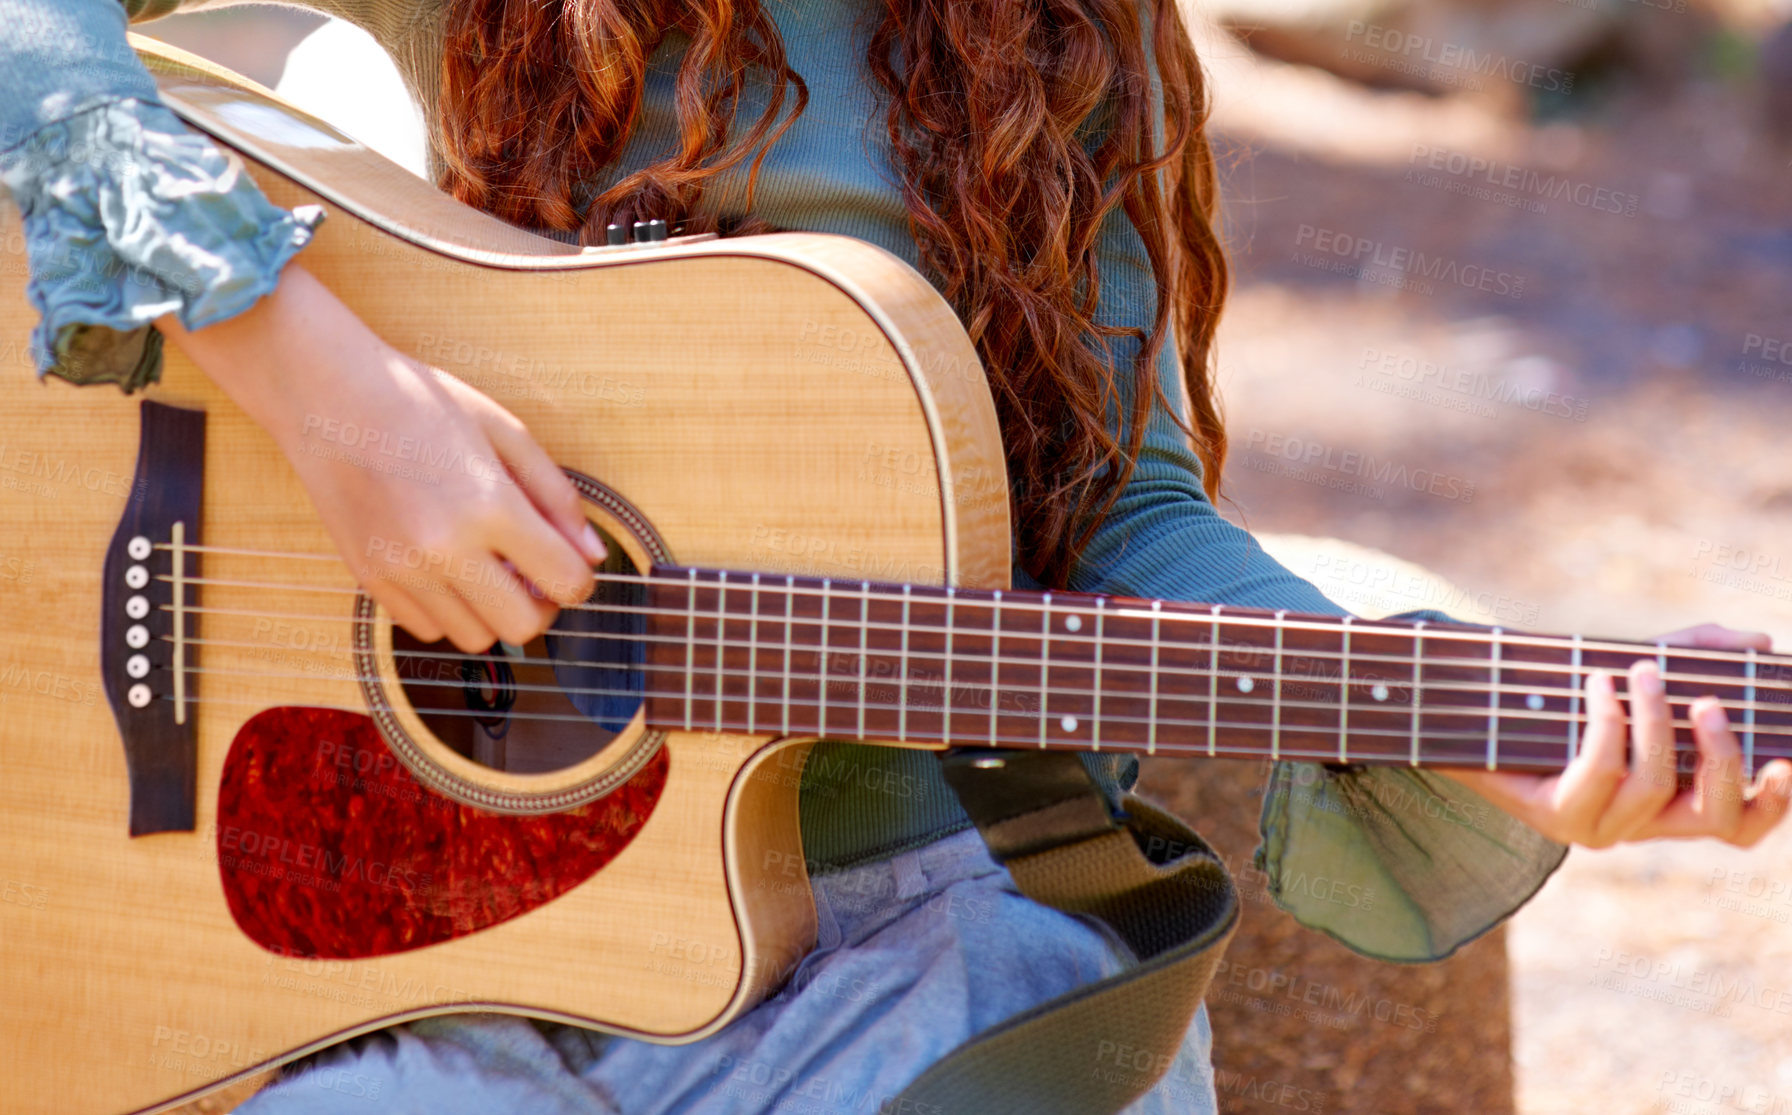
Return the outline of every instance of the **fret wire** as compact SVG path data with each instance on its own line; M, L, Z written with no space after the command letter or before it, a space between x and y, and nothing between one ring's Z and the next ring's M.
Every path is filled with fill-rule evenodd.
M1745 696L1746 711L1743 754L1745 777L1746 781L1753 781L1755 771L1754 756L1754 742L1756 717L1755 702L1755 691L1757 660L1755 648L1751 647L1747 648L1746 676L1747 682Z
M1103 622L1105 614L1105 597L1099 597L1097 601L1096 614L1096 627L1094 647L1094 689L1093 708L1091 717L1092 747L1095 752L1100 752L1101 708L1103 682L1102 669L1103 647Z
M860 605L860 623L859 688L857 722L858 738L864 738L865 731L868 667L868 652L870 583L864 580L861 584Z
M757 669L758 648L757 643L760 573L753 573L751 579L749 626L748 676L747 680L748 702L748 732L754 732L754 712L758 704Z
M1657 658L1658 672L1663 681L1665 690L1666 679L1669 672L1667 660L1667 644L1663 641L1657 641Z
M1571 763L1578 754L1580 734L1580 710L1581 690L1576 680L1569 685L1570 691L1568 759ZM1578 675L1582 665L1582 637L1577 634L1572 640L1571 676Z
M716 655L717 671L714 706L716 732L722 732L723 706L722 676L724 660L725 627L727 614L726 604L727 572L722 572L718 580L718 593Z
M1411 726L1410 761L1412 765L1417 766L1420 760L1419 722L1421 703L1421 669L1424 620L1418 620L1415 629L1415 651L1413 659L1411 699Z
M1501 644L1499 638L1502 629L1496 625L1493 629L1494 637L1491 656L1492 667L1488 700L1490 712L1487 739L1486 769L1492 771L1497 769L1498 730L1500 711L1499 697Z
M1354 617L1348 614L1343 617L1343 637L1342 660L1340 675L1340 711L1338 741L1338 763L1347 763L1348 707L1351 693L1349 676L1351 624Z
M789 592L794 583L794 575L787 575L786 580L787 595L784 602L784 645L782 649L782 701L781 734L786 735L790 733L791 680L792 676L790 659L794 634L792 622L794 610L793 594Z
M1208 700L1209 709L1207 739L1207 752L1210 757L1216 757L1217 733L1217 696L1220 675L1218 663L1219 645L1219 635L1218 622L1223 605L1215 604L1210 607L1210 658L1208 676L1209 691Z
M900 635L899 666L898 727L897 740L907 740L909 634L911 594L911 586L905 583L902 587L902 627Z
M945 632L946 650L945 650L942 730L941 734L947 738L951 738L951 721L954 699L952 671L954 659L953 642L955 630L953 621L956 588L948 586L947 592Z
M1051 626L1050 603L1053 595L1048 592L1043 595L1042 622L1042 642L1040 668L1040 700L1038 734L1038 745L1042 750L1046 747L1047 720L1049 713L1049 677Z
M828 686L831 675L832 662L831 643L828 621L831 615L831 594L823 596L823 612L822 623L818 635L822 650L820 659L821 675L818 704L818 734L825 736L828 732L827 717ZM831 578L823 578L824 587L831 584Z
M1281 717L1283 639L1284 628L1281 623L1285 616L1285 610L1278 610L1276 614L1277 624L1275 631L1272 688L1271 761L1279 761Z
M1147 755L1155 755L1156 749L1159 680L1161 600L1152 600L1152 624L1150 682L1150 692L1148 710L1148 718L1150 725L1148 729Z
M998 739L997 715L998 711L999 673L1001 664L1000 645L1002 622L1002 590L995 590L993 598L990 682L989 733L992 744Z
M690 610L687 616L687 635L685 653L685 729L689 731L694 730L693 714L695 621L696 615L695 594L697 583L697 571L693 567L689 572L689 586L687 590Z

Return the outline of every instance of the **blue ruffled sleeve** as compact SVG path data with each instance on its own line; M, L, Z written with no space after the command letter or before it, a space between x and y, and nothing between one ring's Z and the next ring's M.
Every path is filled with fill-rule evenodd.
M1433 772L1403 767L1335 767L1284 761L1273 766L1261 809L1261 843L1245 887L1259 886L1296 919L1369 956L1398 961L1438 960L1497 924L1535 893L1564 858L1566 849L1454 781ZM1082 591L1337 615L1350 614L1272 558L1249 534L1220 516L1202 489L1202 465L1170 413L1156 408L1134 473L1072 574L1070 587ZM1104 230L1102 303L1133 322L1148 320L1157 294L1142 247L1128 224L1112 221ZM1157 370L1166 395L1178 410L1184 405L1176 356L1168 345ZM1116 343L1115 360L1129 362L1137 342ZM1449 621L1441 612L1414 612L1407 617Z
M0 75L0 184L20 209L31 270L27 296L41 317L31 341L38 370L82 384L114 382L128 393L159 376L161 339L150 323L171 312L190 330L234 317L276 287L281 269L309 240L324 214L315 206L289 212L271 204L235 161L156 102L154 85L125 40L125 14L117 0L0 0Z

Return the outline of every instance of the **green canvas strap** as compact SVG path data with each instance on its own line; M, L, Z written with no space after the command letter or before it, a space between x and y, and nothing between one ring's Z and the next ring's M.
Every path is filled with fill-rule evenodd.
M886 1110L912 1115L1116 1115L1160 1081L1177 1054L1240 915L1232 879L1210 847L1176 818L1139 798L1127 795L1116 817L1075 753L954 749L943 756L946 777L997 861L1005 865L1022 894L1064 912L1098 918L1131 948L1139 963L1006 1020L968 1040L922 1074Z

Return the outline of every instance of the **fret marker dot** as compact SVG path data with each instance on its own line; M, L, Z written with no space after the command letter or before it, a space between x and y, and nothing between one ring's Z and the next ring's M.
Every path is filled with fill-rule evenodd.
M1082 622L1079 616L1072 615L1065 618L1065 626L1068 631L1072 632L1076 632L1080 630L1082 626Z
M1074 732L1078 729L1079 723L1076 717L1069 716L1064 716L1060 722L1064 731L1069 732Z
M1526 701L1527 708L1533 711L1539 711L1543 709L1545 705L1545 699L1539 694L1534 693L1527 696Z
M1247 693L1251 692L1254 688L1254 679L1247 677L1239 677L1237 680L1237 687L1240 692Z
M1371 691L1371 695L1374 700L1378 702L1382 702L1387 700L1389 696L1389 688L1384 684L1379 684L1374 685Z

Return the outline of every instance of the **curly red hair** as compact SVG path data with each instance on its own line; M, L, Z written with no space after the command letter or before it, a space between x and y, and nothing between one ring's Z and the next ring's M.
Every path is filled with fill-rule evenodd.
M1190 406L1188 430L1215 499L1227 444L1211 377L1213 337L1228 285L1228 269L1214 228L1217 196L1204 77L1175 0L886 0L864 62L887 104L884 124L923 269L958 312L985 365L1002 426L1013 489L1014 522L1024 568L1044 585L1060 587L1132 473L1152 404L1165 401L1155 365L1174 331ZM444 187L462 200L515 223L581 232L597 243L606 224L648 215L714 228L701 199L710 180L750 159L744 204L749 212L759 160L807 103L807 88L788 64L778 29L758 0L457 0L449 16L442 103ZM589 198L580 191L617 158L639 115L648 57L674 30L689 39L676 76L679 149ZM1143 242L1159 294L1150 330L1099 324L1098 232L1115 209L1123 212ZM770 94L743 129L736 112L754 81ZM1123 370L1112 355L1112 342L1129 336L1139 343ZM1118 431L1107 418L1117 409L1125 409Z

